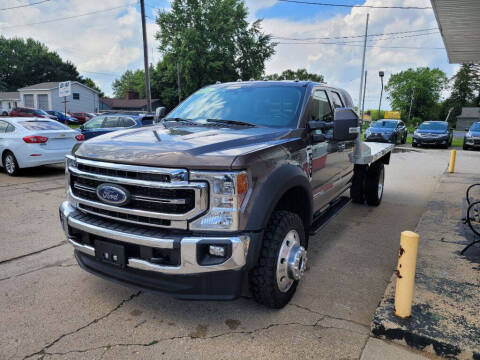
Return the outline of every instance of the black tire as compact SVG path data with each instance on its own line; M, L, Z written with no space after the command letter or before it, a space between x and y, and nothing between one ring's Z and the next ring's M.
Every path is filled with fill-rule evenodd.
M392 139L392 144L396 145L397 143L397 135L396 133Z
M366 178L365 187L365 195L367 204L371 206L377 206L380 204L383 197L384 173L384 164L377 161L369 167Z
M468 150L469 148L467 145L463 144L463 150Z
M365 181L368 167L363 165L354 165L354 172L352 180L352 185L350 189L350 195L353 203L362 204L365 202Z
M10 176L16 176L18 175L20 171L17 160L16 159L13 153L9 151L6 151L3 155L2 162L6 173Z
M412 142L412 147L417 147L418 145L417 144Z
M276 278L277 264L280 248L287 234L292 230L296 230L299 236L301 246L306 247L305 232L302 220L297 214L287 211L275 211L272 215L265 231L263 241L261 252L256 267L249 272L249 282L251 291L254 298L257 302L268 307L277 309L282 308L287 305L295 292L299 281L294 281L287 292L280 291Z
M404 138L403 136L402 144L406 144L407 140L408 134L405 134Z

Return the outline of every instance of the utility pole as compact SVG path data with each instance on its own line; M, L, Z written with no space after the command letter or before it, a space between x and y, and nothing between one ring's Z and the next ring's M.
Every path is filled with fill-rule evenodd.
M381 79L381 91L379 103L378 114L378 119L376 120L380 119L381 104L382 102L383 92L384 86L383 82L384 72L382 71L379 72L379 76Z
M361 78L359 91L358 104L358 110L360 111L361 107L362 97L362 92L364 84L364 77L365 63L366 51L366 47L368 32L369 14L367 13L366 21L365 34L363 48L362 66L361 71Z
M411 114L413 102L415 90L415 89L414 87L412 93L411 98L409 112L408 119L408 123L410 120Z
M366 56L366 42L367 44L368 29L369 15L367 12L366 22L364 42L363 49L363 53L361 73L361 78L359 91L358 104L358 111L360 112L361 107L362 103L362 93L364 85L365 58ZM362 140L361 138L362 129L360 125L360 131L359 131L355 140L354 152L353 157L359 157L361 153Z
M148 58L148 50L146 30L145 9L144 0L140 0L141 9L142 25L143 39L144 57L145 79L146 90L147 102L147 111L152 112L151 90L150 85L150 78Z
M363 128L364 111L365 97L366 92L367 74L367 70L365 70L365 76L364 80L363 95L361 111L361 128Z

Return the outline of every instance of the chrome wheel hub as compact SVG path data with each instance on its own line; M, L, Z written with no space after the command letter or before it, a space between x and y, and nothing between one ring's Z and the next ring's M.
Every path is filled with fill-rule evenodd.
M300 237L296 230L291 230L286 235L281 245L277 261L276 278L278 287L281 292L287 292L295 281L300 280L303 276L306 268L307 260L307 253L304 247L300 245Z
M7 155L5 159L5 165L6 171L10 174L14 172L15 172L15 163L13 158L11 155Z
M380 174L378 188L378 199L380 199L382 197L384 184L384 170L382 170Z

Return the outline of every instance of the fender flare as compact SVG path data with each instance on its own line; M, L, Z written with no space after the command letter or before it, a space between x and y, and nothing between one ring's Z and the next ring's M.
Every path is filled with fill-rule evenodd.
M283 195L293 188L299 187L305 192L307 201L306 218L304 221L306 229L311 225L313 214L313 197L310 182L303 170L299 167L292 164L286 164L275 169L261 185L260 188L256 189L249 200L252 206L249 211L246 229L255 231L265 229L270 218L276 206Z

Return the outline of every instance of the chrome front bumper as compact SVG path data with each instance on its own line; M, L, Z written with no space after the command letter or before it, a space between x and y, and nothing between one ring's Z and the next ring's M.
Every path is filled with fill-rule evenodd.
M128 257L126 267L165 274L177 274L181 275L206 273L210 272L241 269L245 266L251 237L244 235L230 237L183 237L180 241L180 264L177 266L167 266L154 264L141 259ZM79 213L67 200L61 204L59 211L61 224L66 235L69 243L78 251L91 256L95 256L95 248L91 246L80 243L70 233L69 228L73 228L94 235L124 243L146 246L163 249L173 249L175 240L171 239L145 235L141 233L136 233L103 227L103 226L82 221L72 216ZM197 260L197 245L201 243L203 244L207 243L212 245L229 243L231 246L231 256L222 263L214 265L200 265Z

